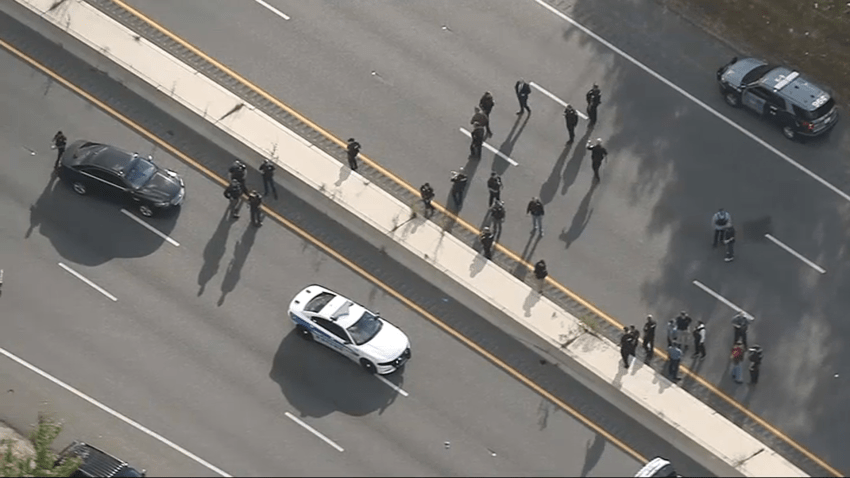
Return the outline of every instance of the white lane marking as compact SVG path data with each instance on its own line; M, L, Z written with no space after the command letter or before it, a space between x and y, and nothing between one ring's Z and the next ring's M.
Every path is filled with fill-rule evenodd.
M104 295L113 301L117 301L117 298L99 286L82 275L66 265L60 262L58 265L76 277Z
M374 376L398 393L405 397L409 396L408 392L407 392L391 382L387 379L380 375L376 375Z
M340 452L344 452L344 449L333 441L326 437L322 434L309 425L293 415L289 412L285 412L285 415L298 424L312 433L316 436L324 441L336 449Z
M286 20L290 20L290 17L271 5L266 2L262 0L253 0L258 4L264 7L276 15Z
M509 157L500 152L499 150L485 142L482 144L485 148L494 153L498 156L502 158L514 166L518 166L518 163ZM471 138L471 133L467 130L462 127L458 129L462 132L462 133Z
M543 0L533 0L537 3L598 41L616 53L684 96L715 116L728 124L787 162L837 194L850 203L850 195L841 190L777 149L711 107L661 75L640 62L590 30L548 4Z
M124 209L121 209L121 212L152 232L176 247L181 246L178 242L155 228L136 216L136 215Z
M808 259L777 239L773 236L769 234L765 234L765 237L783 249L797 258L811 267L817 271L821 274L825 274L826 270L822 268Z
M530 86L531 86L561 105L564 109L567 105L567 102L563 101L552 93L542 87L534 82L529 82ZM578 116L586 120L589 118L583 113L580 110L576 109Z
M48 380L107 413L159 441L223 477L231 477L231 475L155 432L88 396L67 384L2 348L0 348L0 353L13 361Z
M697 280L693 280L693 284L729 307L737 312L742 312L746 316L752 318L752 315L710 288L706 286Z

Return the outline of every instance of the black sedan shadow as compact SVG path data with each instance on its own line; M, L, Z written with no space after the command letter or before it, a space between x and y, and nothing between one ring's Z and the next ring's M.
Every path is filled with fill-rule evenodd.
M67 261L88 266L96 266L115 258L143 257L156 251L165 240L149 231L120 211L124 208L167 236L173 230L180 213L179 208L162 212L150 219L138 216L131 204L111 202L93 194L82 196L75 193L67 184L53 177L36 202L30 208L30 226L25 235L27 239L37 229L39 233L49 239L58 253Z
M321 417L334 412L339 412L353 416L362 416L377 411L381 414L395 399L398 393L374 376L369 374L354 362L320 344L302 339L294 329L283 340L274 358L272 368L269 375L280 387L290 404L304 417ZM390 381L401 388L403 368L386 377Z

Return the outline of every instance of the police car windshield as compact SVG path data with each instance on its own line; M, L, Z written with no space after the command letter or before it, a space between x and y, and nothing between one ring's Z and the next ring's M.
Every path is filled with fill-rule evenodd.
M363 315L352 325L347 329L353 341L358 345L363 345L372 339L382 329L382 323L380 319L368 311L364 310Z
M142 158L137 155L134 155L134 159L126 171L124 175L125 180L131 184L133 188L138 189L145 185L155 173L157 168L153 163Z

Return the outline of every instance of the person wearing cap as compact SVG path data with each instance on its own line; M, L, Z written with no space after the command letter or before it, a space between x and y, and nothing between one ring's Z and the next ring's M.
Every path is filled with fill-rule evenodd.
M489 116L482 111L480 107L474 107L474 114L470 121L471 126L476 124L476 123L484 127L486 131L486 137L491 137L492 133L489 126Z
M493 232L496 237L500 237L503 222L505 221L506 211L502 200L496 200L489 209L490 222Z
M676 327L678 340L682 346L684 352L689 348L690 335L689 328L692 322L692 318L683 310L676 318Z
M597 117L597 109L601 102L601 92L597 84L595 82L592 87L586 94L587 108L587 112L589 119L591 125L595 124Z
M573 144L575 137L575 128L578 122L578 115L575 109L568 103L563 114L565 118L566 127L568 131L569 135L569 139L566 144Z
M594 175L594 180L598 182L601 180L599 173L599 170L603 161L607 158L607 150L602 145L602 138L598 138L594 141L588 141L586 148L591 151L592 168Z
M352 171L356 171L358 167L357 160L361 147L361 145L353 138L349 138L347 142L347 156L349 165Z
M527 104L529 94L530 96L531 90L530 85L522 77L515 83L515 93L516 93L520 108L516 115L518 116L522 115L524 111L528 111L529 115L531 111L530 107Z
M456 206L460 207L461 203L462 203L465 190L468 180L468 178L464 171L464 168L461 168L457 171L452 171L451 176L452 187L451 188L451 194Z
M489 227L484 227L479 235L479 239L482 245L484 255L486 259L491 260L492 258L492 248L495 238Z
M657 324L650 313L646 318L646 322L643 327L643 348L648 358L651 357L654 351L654 344L656 328Z
M488 206L492 206L494 202L497 202L501 200L500 196L503 185L501 177L493 170L490 177L487 182L489 194Z

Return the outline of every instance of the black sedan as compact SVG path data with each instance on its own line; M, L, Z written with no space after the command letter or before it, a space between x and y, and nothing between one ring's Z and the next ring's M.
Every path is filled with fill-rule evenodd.
M145 158L136 153L131 153L109 145L81 140L70 145L61 158L58 175L62 180L68 182L76 193L83 195L94 192L116 200L133 204L142 216L151 217L159 210L180 206L185 196L184 182L177 173L171 170L161 168L154 163L151 157Z

